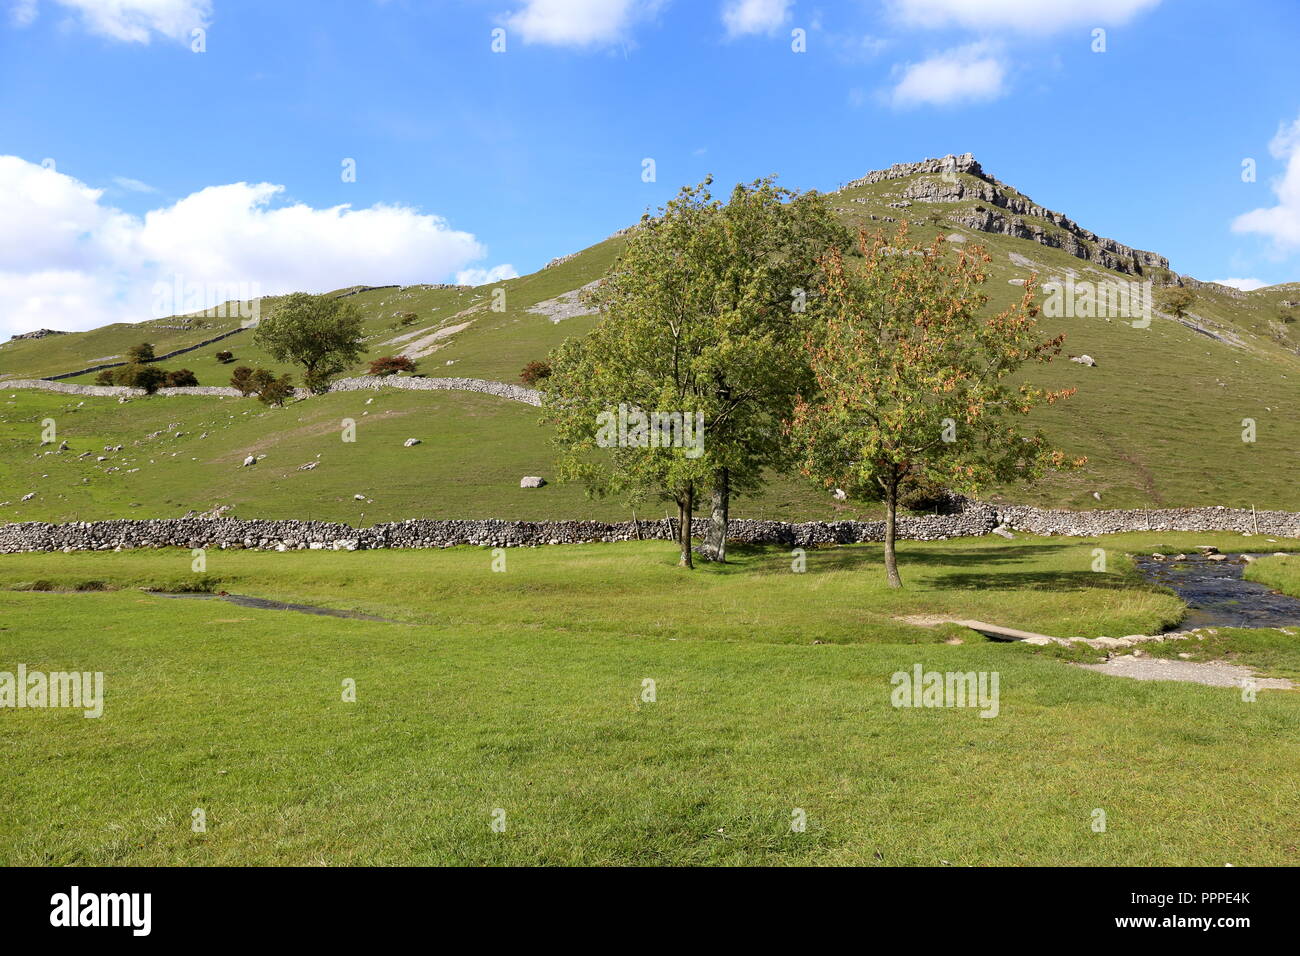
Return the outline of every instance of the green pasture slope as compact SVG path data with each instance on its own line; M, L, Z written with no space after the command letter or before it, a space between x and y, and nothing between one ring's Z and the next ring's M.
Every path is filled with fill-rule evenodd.
M1034 381L1079 389L1074 398L1035 413L1035 420L1060 448L1089 458L1083 470L1052 476L1031 489L993 488L990 497L1072 508L1223 505L1300 510L1300 484L1293 479L1300 439L1298 326L1278 320L1284 303L1300 300L1300 283L1238 295L1215 286L1200 289L1187 326L1157 313L1149 328L1137 329L1120 318L1042 317L1046 332L1066 334L1066 354L1093 356L1095 368L1061 359L1026 372ZM281 515L280 503L294 501L289 478L271 491L266 473L300 464L318 454L335 462L298 482L311 495L321 482L322 517L359 517L347 501L376 485L367 455L344 456L322 436L318 448L304 440L299 418L319 424L356 410L358 398L317 398L270 415L212 400L188 408L180 398L139 401L88 400L68 422L75 448L81 424L97 418L94 430L128 443L176 420L247 419L251 427L176 455L177 461L135 473L139 491L118 471L84 497L80 479L91 476L35 457L41 419L68 413L67 397L3 391L3 378L47 375L118 355L136 340L151 340L160 351L213 334L223 320L196 319L208 327L187 333L158 331L164 320L0 346L0 470L7 478L0 502L38 492L23 510L0 505L4 519L68 514L66 503L78 497L92 516L133 512L158 516L232 503L243 514ZM385 480L394 486L367 509L366 519L461 514L515 517L627 516L619 502L587 504L577 490L546 489L522 498L514 486L523 474L549 475L552 454L532 408L488 408L499 401L421 395L381 400L425 442L416 455L378 445ZM425 349L419 360L423 374L515 381L522 366L595 323L591 315L555 320L532 309L577 291L609 270L625 240L614 237L534 274L489 287L437 289L427 286L366 290L351 297L364 313L367 357ZM1032 241L969 231L952 223L965 204L915 202L906 211L891 207L909 181L901 179L836 191L830 199L851 226L879 228L883 216L908 217L919 240L943 233L990 253L989 309L1004 307L1020 296L1025 278L1130 279ZM857 515L791 477L780 477L767 496L737 505L740 514L824 517ZM203 384L226 384L231 368L215 361L215 351L228 347L238 363L294 371L270 360L245 333L163 364L193 369ZM257 444L270 456L271 467L231 477L225 457ZM504 289L504 311L493 311L493 290ZM416 323L398 327L399 312L415 312ZM1241 440L1247 419L1254 423L1256 441ZM148 494L153 480L164 493Z

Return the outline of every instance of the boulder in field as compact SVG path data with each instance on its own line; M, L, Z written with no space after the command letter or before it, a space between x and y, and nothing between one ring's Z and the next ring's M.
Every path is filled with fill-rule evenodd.
M537 476L526 476L521 478L520 483L520 488L540 488L546 484L545 478Z
M243 460L242 467L247 467L255 464L257 460L256 456L250 455Z
M1091 367L1095 367L1097 363L1092 357L1086 354L1076 356L1071 356L1069 360L1073 362Z
M404 443L404 447L412 447L421 443L421 440L417 438L408 438Z

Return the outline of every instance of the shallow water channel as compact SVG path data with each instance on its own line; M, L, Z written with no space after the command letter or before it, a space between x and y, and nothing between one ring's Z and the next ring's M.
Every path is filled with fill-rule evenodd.
M316 615L388 623L400 623L389 619L352 611L334 609L311 605L295 604L235 594L222 594L198 592L192 593L178 593L152 592L154 596L177 599L195 599L222 600L241 607L272 610L287 610Z
M1178 628L1185 629L1207 626L1270 628L1300 625L1300 599L1282 594L1263 584L1243 579L1246 563L1241 555L1230 554L1223 560L1212 560L1206 555L1194 554L1181 561L1158 560L1148 555L1134 556L1135 564L1147 580L1172 590L1189 606L1188 614Z

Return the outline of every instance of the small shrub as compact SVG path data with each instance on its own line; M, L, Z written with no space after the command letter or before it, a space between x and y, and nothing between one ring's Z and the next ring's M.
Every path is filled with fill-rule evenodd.
M293 396L294 392L291 376L286 374L276 378L264 370L259 370L257 375L265 375L265 379L259 379L259 386L257 392L257 396L260 401L269 406L283 406L287 400Z
M246 366L238 366L233 372L230 381L230 385L240 391L241 395L246 396L252 394L257 390L252 381L252 377L255 373L253 368Z
M526 386L531 387L550 376L552 372L551 366L547 362L537 361L530 361L523 369L520 374L520 379Z
M114 383L123 386L143 389L148 394L153 394L164 382L166 378L166 371L155 365L132 363L115 370Z
M226 350L215 353L215 357L221 364L228 364L234 360L233 352Z
M368 375L382 377L396 374L400 372L414 373L417 369L416 363L404 356L386 356L373 360L370 364Z
M110 386L115 384L115 369L104 369L97 374L94 380L94 384L102 386Z
M155 359L155 353L153 345L146 342L128 348L127 353L127 359L129 363L136 364L142 364L150 362Z
M403 312L398 314L398 325L403 327L413 325L418 319L418 315L413 312Z
M944 512L952 502L952 495L946 488L934 482L916 479L909 476L899 494L898 505L914 512Z
M199 385L199 381L193 372L187 369L180 369L166 373L165 382L166 387L195 387Z

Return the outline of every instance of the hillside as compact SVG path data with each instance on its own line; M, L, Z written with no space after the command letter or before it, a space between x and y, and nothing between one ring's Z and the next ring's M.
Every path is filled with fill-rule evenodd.
M550 475L553 458L535 409L486 396L455 393L394 393L330 395L270 411L253 402L194 397L117 400L3 389L4 379L47 377L119 360L129 345L148 340L163 354L239 328L240 319L190 316L5 343L0 348L0 520L175 516L224 504L243 517L302 515L367 523L406 517L620 517L627 513L618 502L588 502L577 487L517 488L522 474ZM1300 425L1293 411L1300 371L1298 327L1282 318L1300 302L1300 283L1244 292L1175 275L1165 257L1093 233L990 176L967 154L870 173L830 195L834 206L852 227L879 228L907 219L920 240L942 233L954 244L984 245L991 256L990 309L1019 298L1024 280L1172 281L1194 287L1198 298L1184 321L1157 313L1146 329L1116 317L1042 317L1048 333L1065 332L1067 353L1095 358L1094 368L1060 359L1030 373L1035 380L1079 388L1074 399L1041 411L1041 425L1061 448L1090 457L1086 468L1028 489L991 489L1014 500L1076 508L1223 505L1300 510L1300 486L1294 480ZM623 245L613 237L530 275L503 282L505 311L492 310L493 288L422 286L343 290L364 312L367 358L396 353L416 357L424 374L516 381L521 367L596 321L575 304L577 291L605 274ZM737 503L737 516L848 517L863 513L789 477L759 500ZM244 331L161 364L192 369L203 384L225 384L231 371L213 356L229 348L238 363L279 369ZM39 448L40 422L54 417L71 452ZM334 433L345 416L361 422L357 445L344 445ZM1242 442L1242 419L1256 421L1257 441ZM239 466L249 453L268 455L252 469ZM411 325L399 325L403 311L417 314ZM406 437L419 437L421 446L402 448ZM297 470L319 455L319 468ZM64 380L90 382L93 372Z

